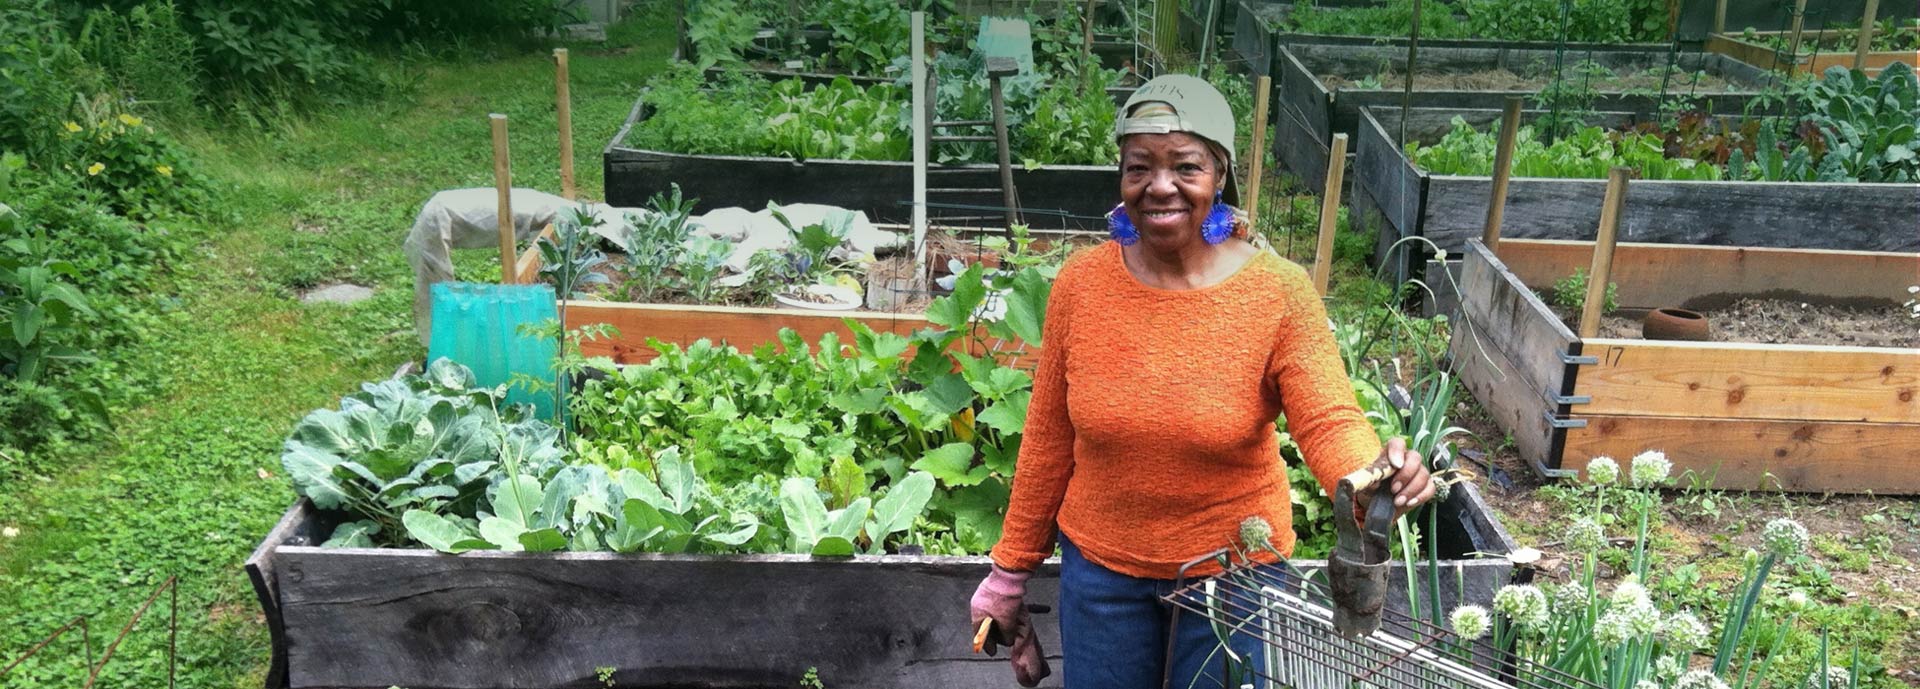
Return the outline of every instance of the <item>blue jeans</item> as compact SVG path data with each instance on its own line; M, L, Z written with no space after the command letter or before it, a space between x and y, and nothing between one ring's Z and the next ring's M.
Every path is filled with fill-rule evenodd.
M1189 609L1181 609L1176 629L1170 630L1173 606L1162 599L1174 591L1176 581L1140 578L1120 574L1085 559L1064 533L1059 536L1061 555L1059 609L1064 689L1238 689L1244 683L1260 684L1249 671L1263 672L1259 640L1244 634L1233 635L1229 645L1251 668L1236 668L1229 678L1227 657L1208 619ZM1170 633L1176 640L1172 654L1173 674L1166 675Z

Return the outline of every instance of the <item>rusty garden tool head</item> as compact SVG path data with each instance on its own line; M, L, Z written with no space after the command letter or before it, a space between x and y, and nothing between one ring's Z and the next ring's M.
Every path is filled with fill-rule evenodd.
M1333 625L1337 633L1349 639L1359 639L1377 631L1385 601L1389 554L1388 533L1395 511L1393 494L1385 484L1394 471L1384 460L1340 479L1333 499L1337 541L1328 561L1327 573L1331 597L1334 603ZM1354 499L1359 493L1377 485L1366 515L1364 531L1354 518Z

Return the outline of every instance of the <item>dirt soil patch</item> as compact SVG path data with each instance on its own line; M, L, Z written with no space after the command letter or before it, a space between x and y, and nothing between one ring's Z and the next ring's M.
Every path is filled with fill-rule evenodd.
M1556 80L1552 73L1524 74L1502 69L1466 72L1421 72L1415 75L1415 89L1421 90L1508 91L1532 91L1547 87ZM1588 78L1569 69L1562 80L1577 91L1588 89L1597 93L1636 91L1659 92L1663 85L1663 70L1653 69L1626 72ZM1745 86L1705 72L1690 73L1680 72L1665 78L1664 85L1668 93L1723 92L1750 90ZM1388 70L1360 79L1331 74L1317 75L1329 89L1399 90L1405 88L1405 75Z
M1789 300L1748 298L1736 301L1724 308L1701 311L1709 318L1711 341L1775 344L1858 346L1901 348L1920 348L1920 324L1898 306L1870 307L1817 304ZM1620 314L1603 317L1600 338L1642 339L1641 318L1637 315ZM1557 309L1565 322L1572 325L1578 322L1578 314Z

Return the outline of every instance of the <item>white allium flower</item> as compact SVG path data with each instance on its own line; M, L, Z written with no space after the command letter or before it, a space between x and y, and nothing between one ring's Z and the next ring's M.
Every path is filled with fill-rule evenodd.
M1805 684L1806 689L1846 689L1851 686L1852 674L1848 668L1838 666L1828 665L1826 669L1826 686L1822 685L1822 676L1818 673L1811 673Z
M1663 452L1651 450L1635 456L1631 461L1630 477L1634 486L1643 488L1656 486L1666 483L1671 474L1672 463Z
M1588 553L1595 553L1602 549L1606 544L1604 528L1590 517L1579 517L1569 528L1565 541L1567 545L1577 551Z
M1457 635L1466 640L1475 640L1485 636L1490 627L1490 618L1487 610L1479 606L1471 605L1457 607L1450 615L1450 623L1453 630Z
M1671 682L1682 674L1687 669L1683 660L1684 655L1670 655L1660 658L1654 665L1654 676L1663 682Z
M1786 603L1789 609L1798 612L1804 612L1811 606L1811 602L1804 591L1794 590L1788 595Z
M1608 649L1622 645L1634 637L1632 631L1632 624L1625 609L1613 609L1602 615L1595 623L1593 637L1602 647Z
M1729 689L1725 682L1708 670L1693 670L1682 675L1673 685L1673 689Z
M1241 522L1239 529L1240 537L1243 545L1249 549L1270 547L1273 531L1270 523L1256 515L1248 517Z
M1607 456L1598 456L1591 459L1587 466L1587 475L1590 482L1599 485L1612 485L1618 481L1620 468L1616 460Z
M1552 588L1551 610L1553 615L1563 617L1570 617L1584 614L1590 601L1589 593L1585 587L1575 581Z
M1551 615L1546 595L1537 587L1532 585L1506 585L1498 591L1493 600L1494 610L1509 617L1517 626L1531 628L1543 627L1548 623Z
M8 526L0 529L0 536L2 536L9 539L16 538L21 534L18 528L12 526Z
M1805 551L1809 538L1807 529L1799 523L1789 518L1778 518L1768 522L1763 530L1762 539L1768 551L1781 558L1791 558Z
M1659 635L1663 643L1671 651L1690 652L1704 646L1710 633L1708 627L1696 616L1689 612L1680 612L1665 618Z
M1636 576L1630 575L1622 580L1611 594L1609 600L1611 607L1618 608L1649 604L1649 595L1644 586L1639 583Z
M1649 602L1643 600L1634 604L1621 609L1620 612L1625 615L1632 637L1638 639L1651 637L1659 631L1662 617L1657 607Z

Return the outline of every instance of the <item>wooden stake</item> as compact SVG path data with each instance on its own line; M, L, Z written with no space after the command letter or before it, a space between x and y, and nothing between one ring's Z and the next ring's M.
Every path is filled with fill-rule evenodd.
M1260 76L1257 82L1256 96L1250 154L1251 158L1251 167L1246 189L1250 196L1244 201L1250 228L1258 228L1258 215L1264 170L1265 136L1268 126L1268 109L1271 80L1269 76Z
M510 200L511 179L507 124L507 115L495 113L490 115L494 162L494 172L497 195L497 214L499 230L499 243L502 275L501 284L513 284L517 281L514 275L515 257L515 223Z
M1879 2L1878 0L1866 0L1862 23L1858 37L1855 56L1852 69L1859 70L1865 70L1870 48Z
M1508 97L1506 101L1501 123L1501 127L1494 165L1492 190L1482 242L1496 256L1507 196L1513 154L1516 143L1522 104L1521 97Z
M1717 34L1725 34L1726 17L1728 8L1728 0L1716 0L1715 12L1713 23L1712 33Z
M1616 243L1617 229L1624 209L1627 186L1631 168L1618 165L1610 170L1592 261L1588 275L1588 284L1579 327L1579 336L1584 339L1597 336L1611 271L1611 266Z
M1406 130L1410 114L1411 100L1415 80L1414 76L1417 72L1417 47L1419 42L1422 0L1412 0L1411 23L1407 54L1406 81L1402 97L1396 145L1403 148L1407 145Z
M929 76L926 60L924 13L914 11L911 15L911 56L910 68L913 87L912 97L913 153L912 183L913 203L911 217L914 246L914 276L924 276L926 268L926 238L928 221L927 202L927 168L929 161L931 102L927 81Z
M575 178L571 120L568 50L564 48L558 48L553 51L556 62L556 95L562 196L570 201L575 200L577 192Z
M1348 136L1342 132L1333 136L1320 218L1317 247L1312 272L1313 283L1318 293L1325 295L1329 286L1337 217L1343 184L1346 151L1348 144Z
M1091 64L1094 41L1094 24L1096 4L1096 0L1087 0L1083 16L1084 35L1083 44L1083 61Z
M1789 58L1790 63L1789 70L1790 75L1794 66L1798 65L1799 52L1804 24L1804 14L1808 0L1796 0L1792 18L1790 31Z

